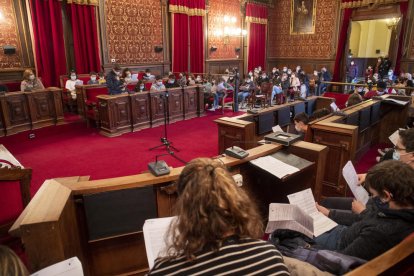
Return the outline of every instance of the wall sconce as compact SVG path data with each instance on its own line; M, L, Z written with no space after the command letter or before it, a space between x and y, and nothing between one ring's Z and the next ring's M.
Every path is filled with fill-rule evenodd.
M240 47L236 47L235 50L236 53L239 53L241 49Z
M247 31L243 29L236 27L237 20L236 17L232 16L233 17L225 15L221 23L221 26L216 29L213 31L213 35L217 37L223 37L225 45L229 42L230 37L243 37L247 35Z
M395 18L392 18L386 19L386 25L388 28L389 29L395 31L398 24L400 20L399 16L398 18L393 17Z
M217 47L215 46L211 46L210 51L214 52L215 51L217 50Z
M155 52L158 53L162 52L163 51L163 47L161 46L155 46L154 49Z

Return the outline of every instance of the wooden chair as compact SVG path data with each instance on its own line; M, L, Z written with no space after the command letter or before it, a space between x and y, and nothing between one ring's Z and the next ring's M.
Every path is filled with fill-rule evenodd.
M265 108L267 104L268 105L270 106L273 104L271 104L273 99L271 98L272 90L273 86L272 83L268 82L264 82L261 84L260 91L261 89L261 94L265 95Z
M85 113L85 117L87 121L87 126L90 127L91 123L91 122L95 122L96 125L99 129L100 125L100 118L99 114L98 101L99 103L97 96L102 95L108 95L108 89L106 86L100 85L96 85L98 86L93 86L85 87L85 99L84 103Z
M267 94L260 93L262 94L257 93L261 90L255 89L253 90L252 90L248 104L248 105L250 109L254 108L257 102L259 101L260 103L261 108L265 108L268 101L268 97Z
M234 91L232 90L226 90L226 91L222 99L222 114L224 114L224 108L230 106L234 112Z

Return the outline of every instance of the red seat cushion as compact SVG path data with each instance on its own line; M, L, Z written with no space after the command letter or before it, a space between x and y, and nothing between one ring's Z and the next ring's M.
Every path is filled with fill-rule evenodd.
M13 92L20 91L21 86L21 82L11 82L7 83L7 82L2 84L7 87L7 88L9 92Z
M126 89L130 91L134 91L134 90L136 86L136 83L130 83L132 84L128 84L126 88L128 88Z
M90 103L94 102L97 103L98 101L97 96L102 95L108 95L108 89L109 88L100 86L101 87L92 87L88 88L85 90L86 94L86 98L85 101L88 105L88 101Z
M146 82L145 85L145 89L149 91L152 85L152 82Z
M145 72L138 72L138 79L141 80L142 80L144 75L145 75Z
M332 92L326 92L322 95L325 97L335 98L335 102L339 109L342 109L346 107L345 104L347 101L349 97L349 94L345 94Z

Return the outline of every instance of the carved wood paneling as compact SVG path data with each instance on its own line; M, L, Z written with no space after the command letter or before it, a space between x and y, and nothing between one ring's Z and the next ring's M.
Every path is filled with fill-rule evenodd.
M53 94L51 93L38 93L34 92L27 94L33 128L35 129L41 127L47 126L54 125L56 116L55 112Z
M128 0L105 0L105 16L106 38L107 53L108 59L105 63L109 63L111 59L116 59L116 62L122 64L146 64L161 63L164 61L163 52L155 54L154 47L163 45L163 37L162 16L161 1L141 0L130 1Z
M197 90L195 86L193 87L188 87L184 88L184 119L190 119L196 117L197 117L197 108L198 104L197 99L198 99L197 94Z
M0 5L1 11L4 17L3 21L0 24L0 46L8 45L16 47L16 54L6 55L3 53L3 49L0 50L0 69L18 68L22 67L23 59L22 61L21 45L17 26L16 15L13 5L13 0L0 0Z
M165 92L151 92L150 94L151 114L151 122L153 127L162 124L162 123L164 119L164 102L163 96L164 98Z
M142 92L144 93L139 93L131 95L131 105L133 120L132 125L133 123L133 131L142 129L150 127L151 118L150 105L150 101L149 92Z
M234 59L241 54L236 53L235 48L242 48L242 39L239 37L229 38L227 42L223 37L218 37L214 36L214 31L219 28L222 29L222 22L225 15L235 17L237 21L234 25L242 28L242 19L240 1L238 0L230 0L226 1L218 0L209 0L208 19L207 27L208 31L208 46L206 50L208 53L208 59ZM216 51L209 51L212 46L218 47Z
M6 130L6 134L9 135L14 134L21 131L28 130L31 128L30 116L29 109L26 97L24 93L14 92L16 93L8 93L7 96L1 96L1 101L3 113L4 122Z
M316 8L316 17L315 34L297 35L290 35L291 0L281 0L275 2L274 8L269 8L269 14L268 57L288 58L291 57L306 59L307 58L322 58L327 59L334 58L336 50L336 32L339 14L337 9L338 5L338 1L328 0L318 0Z
M131 109L130 98L127 94L114 97L104 97L100 98L98 95L99 101L99 111L101 123L101 129L100 134L111 137L120 135L127 132L131 131L132 126L131 121L132 123Z
M171 88L173 89L169 89L168 106L169 117L169 121L170 123L182 120L184 119L184 112L183 107L184 101L183 92L182 88Z

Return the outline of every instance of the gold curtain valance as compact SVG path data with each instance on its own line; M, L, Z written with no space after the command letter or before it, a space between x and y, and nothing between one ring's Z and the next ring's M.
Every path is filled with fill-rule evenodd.
M185 6L173 5L169 5L169 11L172 13L179 13L186 14L190 16L205 16L206 12L204 9L200 9L190 8Z
M99 4L99 0L67 0L68 5L69 4L73 4L88 5L98 6Z
M407 0L354 0L356 1L345 2L341 3L341 7L342 9L349 8L356 8L368 6L373 5L378 5L391 4L409 1Z
M246 16L245 21L249 23L263 24L267 24L268 20L269 19L254 17Z

